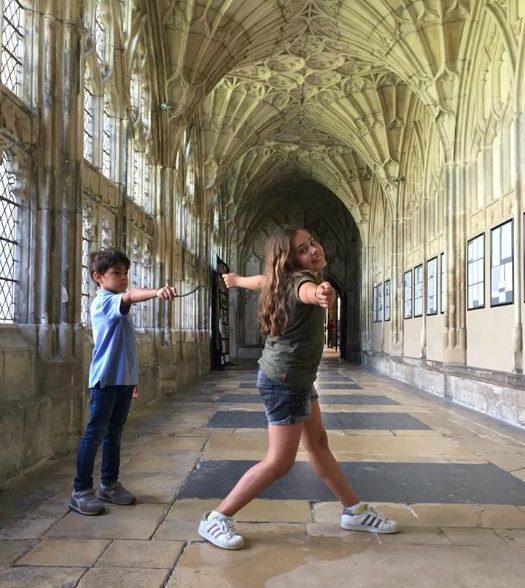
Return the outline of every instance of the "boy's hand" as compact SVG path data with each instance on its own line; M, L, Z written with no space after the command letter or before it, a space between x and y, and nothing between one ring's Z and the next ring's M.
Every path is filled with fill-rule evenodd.
M155 293L155 297L165 300L171 300L175 297L177 293L175 287L173 287L169 286L167 282L164 287L160 288L157 289Z
M139 386L135 386L132 393L132 398L138 398L140 393L139 388Z
M318 301L319 306L323 308L328 308L332 305L335 298L335 292L329 282L323 282L317 286L315 292L315 296Z
M235 287L237 286L238 274L234 273L235 272L232 272L228 273L222 274L222 278L227 288Z

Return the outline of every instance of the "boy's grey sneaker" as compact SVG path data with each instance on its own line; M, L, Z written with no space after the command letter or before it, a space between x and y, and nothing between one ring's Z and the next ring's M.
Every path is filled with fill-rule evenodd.
M341 519L341 527L347 530L386 534L390 534L398 532L400 528L399 524L396 520L387 519L384 515L367 504L365 510L359 514L353 514L346 509L343 512Z
M130 505L136 503L136 498L133 494L123 487L119 481L117 481L107 486L101 483L99 489L98 496L101 500L119 505Z
M76 511L81 514L90 516L103 514L105 512L105 508L101 501L95 496L95 492L93 488L81 491L73 491L71 497L69 506L70 510Z

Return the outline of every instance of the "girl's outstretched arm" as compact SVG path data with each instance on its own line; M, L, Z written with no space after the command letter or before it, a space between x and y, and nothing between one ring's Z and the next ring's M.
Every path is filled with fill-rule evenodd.
M313 282L305 282L300 286L298 294L301 301L305 304L319 305L323 308L328 308L332 305L335 298L335 292L329 282L324 282L318 285Z
M266 284L267 277L263 275L259 275L244 277L246 276L241 276L233 272L229 273L222 274L223 281L228 289L234 287L238 287L253 290L259 290Z

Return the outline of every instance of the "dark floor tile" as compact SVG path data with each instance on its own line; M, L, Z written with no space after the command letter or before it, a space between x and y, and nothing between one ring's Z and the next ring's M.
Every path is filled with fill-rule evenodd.
M452 503L525 505L525 483L492 464L447 464L368 462L342 462L341 466L357 494L365 500L400 503ZM256 463L251 461L206 461L190 474L177 498L223 498L247 469ZM334 501L334 496L315 474L307 462L296 462L288 474L273 484L261 494L260 498L323 501Z
M367 405L400 405L397 401L382 395L369 395L351 394L345 395L341 394L339 395L322 395L319 400L321 404ZM261 402L259 394L256 392L252 393L226 393L219 397L216 401L222 403L226 402L231 403L248 403Z
M323 421L327 429L341 429L345 430L360 429L387 430L427 430L431 428L411 415L404 413L323 413ZM231 410L233 411L218 411L211 417L206 426L210 428L266 428L267 424L266 417L263 412Z

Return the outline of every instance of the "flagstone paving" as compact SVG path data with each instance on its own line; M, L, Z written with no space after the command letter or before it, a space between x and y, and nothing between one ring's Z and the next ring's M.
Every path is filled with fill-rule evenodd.
M525 432L337 359L333 351L326 353L321 368L318 388L333 452L363 497L403 524L399 535L381 535L348 532L339 527L340 507L308 467L306 452L300 447L297 463L287 475L237 514L237 528L245 537L247 549L235 552L223 551L203 541L195 530L204 511L214 508L242 472L265 454L266 432L261 426L262 408L255 389L255 362L245 362L221 372L213 372L184 389L131 414L126 425L122 448L121 481L139 496L137 505L126 507L108 506L106 515L87 518L67 510L75 456L57 458L0 489L0 584L1 588L50 587L200 588L409 587L521 588L525 574Z

